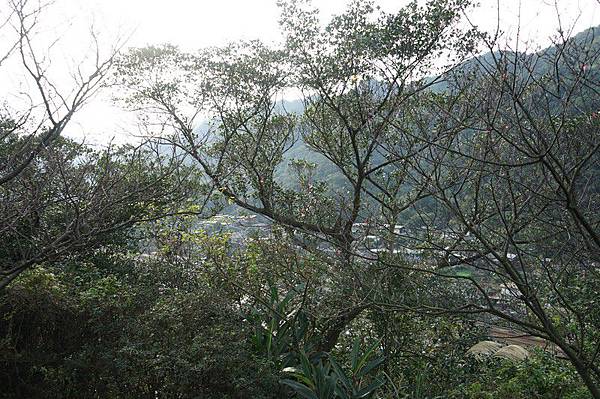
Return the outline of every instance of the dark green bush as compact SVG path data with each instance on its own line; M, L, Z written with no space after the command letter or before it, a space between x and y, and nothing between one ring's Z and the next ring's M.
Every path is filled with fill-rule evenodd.
M98 265L90 263L39 268L26 273L5 291L0 298L1 321L0 326L0 384L3 398L144 398L148 397L189 398L263 398L278 397L277 377L272 375L269 364L255 357L243 319L227 297L205 287L196 275L182 266L165 264L157 260L133 261L125 256L97 256Z

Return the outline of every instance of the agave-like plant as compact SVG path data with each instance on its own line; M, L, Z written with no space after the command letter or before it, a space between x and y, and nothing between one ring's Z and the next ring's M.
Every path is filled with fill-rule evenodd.
M336 391L338 383L336 373L332 372L331 362L324 361L323 357L311 361L305 353L300 353L300 365L283 369L283 372L292 378L281 379L281 383L290 387L295 391L298 396L307 399L331 399L336 398Z
M277 288L273 284L270 290L269 305L265 308L255 308L248 317L254 322L254 332L252 338L252 342L256 351L271 361L279 368L284 368L298 363L300 351L311 351L314 345L308 333L310 323L306 315L301 308L292 309L292 300L305 289L303 285L299 285L281 297Z
M378 388L384 384L385 380L378 375L378 369L386 358L381 355L376 355L376 350L379 345L378 341L362 354L360 350L360 339L354 341L350 359L350 367L346 369L331 355L322 354L317 356L311 361L305 353L300 354L301 364L297 367L284 368L283 372L290 378L281 379L281 383L291 387L299 397L307 399L366 399L371 398Z

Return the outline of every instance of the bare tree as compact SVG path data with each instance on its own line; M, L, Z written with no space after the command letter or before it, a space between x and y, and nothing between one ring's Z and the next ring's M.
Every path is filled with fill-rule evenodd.
M123 237L134 224L177 212L186 207L187 187L198 189L192 169L185 167L181 156L148 143L133 147L118 148L110 144L103 150L94 149L61 137L74 116L101 87L115 59L120 43L110 49L106 57L102 56L102 47L92 31L92 55L81 60L66 80L61 77L68 71L62 71L53 79L49 68L54 60L36 46L36 28L52 4L28 0L7 0L9 13L1 23L2 35L13 39L0 60L0 66L12 72L22 72L33 88L33 93L24 91L21 96L28 100L28 106L7 104L0 116L0 254L0 289L4 288L22 272L44 262L61 260L97 249Z
M480 320L513 328L519 333L543 338L560 349L573 365L594 397L600 397L600 318L598 313L600 244L599 222L600 138L598 111L600 105L598 59L600 52L593 28L573 37L558 36L553 46L540 52L528 53L489 46L489 54L471 61L453 74L449 90L441 101L431 101L436 116L425 126L413 125L413 131L430 147L415 157L411 169L431 179L427 190L435 200L432 206L420 209L419 216L427 227L427 234L414 235L412 243L426 251L437 261L427 262L418 269L431 275L468 282L474 293L451 307L424 305L420 310L434 313L450 311L472 315L485 314L493 317ZM450 271L455 265L470 266L473 275L456 275Z
M121 44L119 43L111 49L106 57L102 56L102 50L94 32L90 33L93 44L91 57L80 63L71 75L72 82L68 85L51 77L50 70L51 61L36 45L36 30L44 13L53 3L28 0L5 0L9 14L0 26L2 35L9 45L0 58L0 69L5 61L16 58L17 70L10 73L24 73L34 91L22 93L22 100L28 99L30 107L15 109L10 105L6 108L0 132L0 140L4 141L11 135L17 134L28 139L21 141L21 148L14 148L11 154L5 154L0 160L0 185L5 184L20 174L44 148L48 147L57 137L61 135L75 113L98 91L112 64ZM61 41L59 36L55 41Z

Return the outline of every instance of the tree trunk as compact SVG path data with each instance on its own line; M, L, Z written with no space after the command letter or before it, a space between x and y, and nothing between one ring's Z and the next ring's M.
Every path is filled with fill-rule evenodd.
M330 324L323 333L323 337L320 341L317 350L324 352L331 352L337 343L340 335L353 320L360 315L367 306L354 307L343 312L333 319Z

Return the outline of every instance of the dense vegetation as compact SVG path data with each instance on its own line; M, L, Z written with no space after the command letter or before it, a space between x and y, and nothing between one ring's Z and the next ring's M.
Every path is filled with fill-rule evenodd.
M47 6L11 0L10 26L20 26L0 65L16 53L38 93L41 105L19 110L7 103L0 117L0 397L13 398L507 398L600 398L600 108L599 43L593 28L571 38L560 32L553 47L527 53L500 46L495 39L460 22L469 0L434 0L421 7L415 1L395 14L386 14L368 2L355 1L323 27L309 2L279 2L284 43L277 48L253 41L188 53L169 45L117 52L92 64L90 74L80 72L66 93L50 80L45 59L36 56L32 30ZM124 105L139 113L146 140L137 146L92 148L63 137L72 117L103 82L109 83ZM304 94L296 102L281 101L291 87Z

